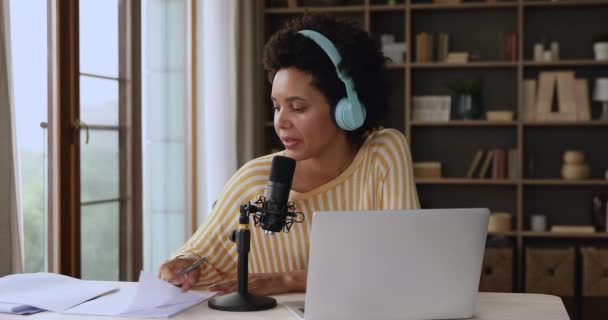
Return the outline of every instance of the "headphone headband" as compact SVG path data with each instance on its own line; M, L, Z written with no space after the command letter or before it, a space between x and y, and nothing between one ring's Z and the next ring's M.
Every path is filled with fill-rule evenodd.
M366 116L366 111L359 99L354 85L354 81L347 75L341 72L339 66L342 60L340 53L332 42L322 34L316 31L310 30L302 30L297 32L314 41L326 54L332 62L336 70L338 76L345 86L347 95L347 100L343 99L339 101L335 111L335 118L339 127L346 130L354 130L362 126Z

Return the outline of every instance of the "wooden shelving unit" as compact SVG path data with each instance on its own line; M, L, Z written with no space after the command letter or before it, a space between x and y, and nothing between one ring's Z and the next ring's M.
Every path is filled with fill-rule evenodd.
M487 9L510 8L517 8L519 4L515 1L507 2L486 2L481 1L477 2L466 2L455 4L440 4L426 3L414 4L416 3L410 5L411 10L458 10L481 9Z
M598 179L576 180L549 179L526 179L522 181L524 185L528 185L551 186L604 186L608 187L608 180L604 179Z
M334 13L357 12L361 13L365 11L365 7L358 5L351 5L349 6L337 6L333 7L329 6L313 6L294 8L266 8L264 11L265 14L282 14L286 15L295 14L301 14L307 12L315 12Z
M523 7L543 7L547 8L568 7L594 6L602 6L606 4L606 0L567 0L553 1L546 0L542 1L523 1Z
M608 233L604 232L588 233L577 233L555 232L540 232L526 231L522 231L523 237L536 238L572 238L583 239L587 238L592 239L608 239Z
M262 42L288 18L307 12L324 12L358 21L368 32L377 37L383 33L393 33L398 41L406 41L407 53L404 63L387 63L388 74L393 94L389 99L391 106L385 125L403 131L409 139L414 161L443 161L444 177L439 179L415 179L423 206L438 208L472 206L489 207L492 211L513 212L512 231L505 233L490 233L492 237L505 237L515 249L514 290L525 291L525 248L530 245L575 245L588 244L608 246L608 233L572 234L529 231L531 214L545 213L549 220L564 224L589 224L591 196L598 192L608 192L608 180L604 179L604 170L608 169L608 120L535 122L523 119L523 80L538 77L539 72L566 69L575 71L578 78L588 79L592 118L596 119L600 110L600 104L592 100L593 80L598 77L608 77L608 61L593 61L592 38L604 34L608 13L608 0L546 0L480 1L466 0L459 4L435 4L430 0L402 0L390 6L386 0L344 0L340 6L306 6L314 0L299 0L300 8L278 8L280 0L259 0L264 7L264 29ZM514 121L502 122L481 120L437 122L411 121L412 97L416 95L447 95L446 80L480 76L483 82L482 99L487 110L511 110L517 115ZM417 63L411 53L415 52L415 34L422 32L449 32L455 51L477 51L481 57L478 61L456 64L439 62ZM518 171L515 178L501 180L464 178L475 151L480 148L486 149L501 148L518 150ZM592 173L590 180L568 181L560 179L561 157L566 148L585 150ZM552 62L532 62L533 44L543 36L560 42L560 60ZM505 61L498 50L500 37L506 32L517 32L517 60ZM267 143L260 155L281 147L275 138L269 111L264 124ZM578 309L567 305L573 319L581 319ZM268 100L259 102L268 110ZM584 301L580 295L575 301Z
M435 179L429 178L417 178L415 182L419 185L464 185L462 186L471 185L490 185L513 186L517 186L520 180L500 179L478 179L456 178L439 178Z
M445 69L452 68L458 68L462 69L471 68L515 68L519 65L515 62L499 61L484 61L482 62L454 63L437 63L439 62L431 63L412 63L411 67L416 69L421 68L441 68Z
M608 127L608 121L602 120L593 120L591 121L550 121L544 122L530 121L526 121L522 123L524 127Z
M516 126L518 122L514 121L498 121L476 120L455 120L453 121L440 122L426 121L411 121L410 126L414 127L418 126L421 127L425 126L446 127L493 127L491 126L500 127Z
M564 67L586 66L595 67L608 66L608 61L601 61L578 59L572 59L570 60L565 60L549 62L545 62L525 61L523 62L524 66L529 67L553 67L557 66L561 67L566 66Z

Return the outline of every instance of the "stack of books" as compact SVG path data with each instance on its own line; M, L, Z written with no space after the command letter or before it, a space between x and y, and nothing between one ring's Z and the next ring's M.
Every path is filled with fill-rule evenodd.
M467 172L467 178L471 178L511 179L516 179L518 174L517 149L511 149L507 150L499 148L487 150L478 149L475 154Z
M449 35L446 33L433 33L421 32L416 35L416 62L422 63L433 62L446 62L448 57L449 49Z
M545 71L539 73L538 79L528 79L524 80L524 106L526 109L526 120L551 121L585 121L591 119L588 86L587 79L576 79L574 71L555 71L549 72ZM557 104L557 111L552 110L555 103ZM557 97L556 102L554 97Z

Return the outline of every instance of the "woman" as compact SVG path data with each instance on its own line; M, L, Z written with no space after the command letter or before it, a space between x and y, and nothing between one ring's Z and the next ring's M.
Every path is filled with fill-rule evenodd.
M236 276L237 264L236 246L227 237L238 225L239 206L264 195L272 158L278 154L296 159L296 166L290 199L305 216L304 223L294 225L289 233L277 233L271 236L265 235L260 228L251 228L251 250L249 266L249 292L266 295L288 292L305 291L310 229L313 211L330 210L412 209L419 207L411 166L411 159L405 137L398 131L378 127L387 103L384 67L385 59L375 41L363 30L351 22L338 20L322 15L306 15L292 20L271 37L264 49L264 64L272 85L271 99L273 104L275 131L285 147L284 151L252 160L246 164L230 179L208 219L175 255L160 267L159 276L187 290L195 286L209 286L209 290L227 293L237 290ZM358 100L365 107L364 118L342 120L341 111L334 110L342 98L356 106ZM174 274L204 256L209 261L200 268L174 280ZM313 33L329 40L342 57L337 68L332 61L336 59ZM354 89L347 93L348 82L353 83ZM364 121L358 128L357 120Z

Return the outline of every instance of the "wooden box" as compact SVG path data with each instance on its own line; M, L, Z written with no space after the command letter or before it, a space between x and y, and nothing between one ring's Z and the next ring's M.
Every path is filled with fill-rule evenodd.
M583 296L604 296L604 297L608 296L608 249L603 249L591 247L581 248L580 250L582 258L582 292Z
M479 290L481 292L513 292L513 248L511 247L498 248L488 247L485 252L482 268Z
M575 290L575 250L573 247L561 248L528 248L526 250L526 261L525 282L526 292L531 293L539 293L552 294L564 297L570 297L574 296Z
M441 170L442 166L440 162L415 162L413 166L413 170L415 178L441 178Z

